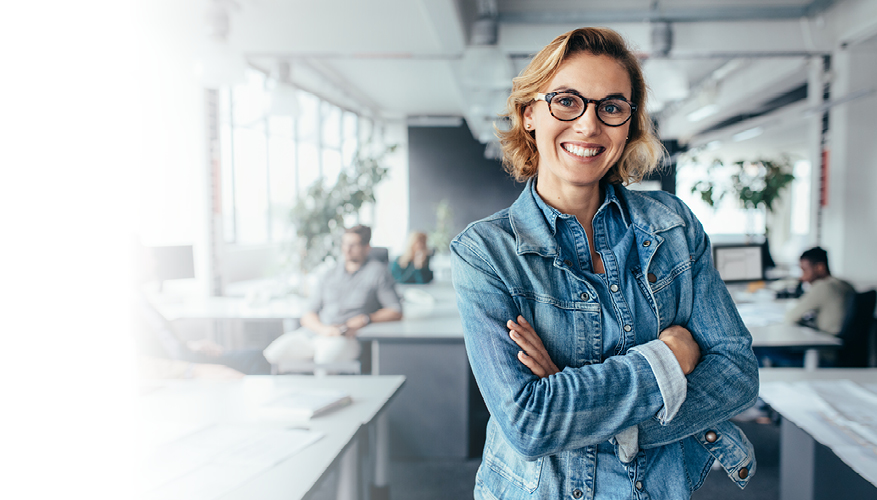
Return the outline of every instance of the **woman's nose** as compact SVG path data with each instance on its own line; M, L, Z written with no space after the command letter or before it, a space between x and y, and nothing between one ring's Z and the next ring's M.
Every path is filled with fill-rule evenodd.
M587 136L595 135L598 134L603 124L599 120L596 113L596 106L592 103L587 103L585 112L577 119L573 123L574 130Z

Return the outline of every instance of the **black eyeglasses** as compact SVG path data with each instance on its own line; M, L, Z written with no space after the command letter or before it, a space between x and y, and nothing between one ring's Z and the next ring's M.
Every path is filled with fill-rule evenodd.
M612 96L601 99L588 99L573 91L565 92L537 93L534 100L542 100L546 102L553 117L561 121L572 121L577 119L585 113L588 103L594 103L596 107L596 113L599 120L607 126L616 127L623 125L629 120L637 106L620 96Z

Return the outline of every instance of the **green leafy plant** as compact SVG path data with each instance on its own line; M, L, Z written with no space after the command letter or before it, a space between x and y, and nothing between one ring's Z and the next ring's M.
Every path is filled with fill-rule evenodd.
M453 212L448 199L443 199L437 204L436 211L436 225L433 231L428 234L428 247L435 249L436 253L441 254L448 252L450 243L453 236L452 232Z
M784 157L779 160L759 159L752 161L738 161L733 163L733 172L727 180L717 178L716 169L724 165L717 160L707 168L707 178L694 184L691 189L691 193L698 193L703 201L713 208L729 193L734 194L740 201L744 208L753 209L763 207L768 211L772 211L775 202L782 192L794 179L791 162L788 157Z
M328 187L320 179L308 188L304 196L300 197L290 213L290 220L294 227L297 238L296 247L299 257L300 270L305 273L320 264L329 256L333 254L345 226L345 219L358 213L365 203L375 203L375 188L386 176L388 169L383 164L386 156L396 150L397 145L389 145L376 154L369 153L373 148L367 144L358 150L350 167L341 171L334 186Z

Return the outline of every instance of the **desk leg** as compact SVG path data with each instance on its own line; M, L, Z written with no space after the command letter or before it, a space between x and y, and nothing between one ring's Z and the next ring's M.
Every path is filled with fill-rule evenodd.
M378 340L371 340L371 375L380 375L380 346Z
M806 349L804 356L804 366L805 370L810 371L816 370L819 366L819 353L817 349Z
M358 439L354 438L341 457L339 465L339 478L337 492L337 500L358 500L359 482L358 477L358 460L359 446Z
M371 500L389 500L389 420L387 412L382 412L377 419L375 427L375 468L374 483L371 489Z

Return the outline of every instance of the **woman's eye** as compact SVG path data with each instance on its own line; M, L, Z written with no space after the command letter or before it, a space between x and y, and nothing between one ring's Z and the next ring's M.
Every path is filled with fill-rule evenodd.
M621 112L621 108L618 104L610 102L611 103L604 103L601 108L604 113L613 114L617 114Z
M575 105L575 101L573 98L569 97L561 97L556 99L556 103L561 106L566 107L574 107Z

